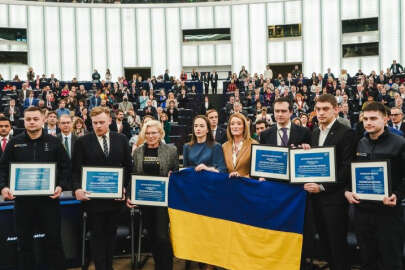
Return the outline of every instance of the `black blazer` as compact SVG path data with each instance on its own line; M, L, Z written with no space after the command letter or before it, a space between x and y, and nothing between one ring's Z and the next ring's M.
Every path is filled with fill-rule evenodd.
M221 144L225 143L227 140L227 134L225 129L223 129L218 126L217 125L216 135L215 133L216 137L215 135L215 141Z
M14 122L18 121L18 120L20 117L20 110L18 106L15 106L14 109ZM9 114L10 108L10 106L6 106L4 109L4 115L8 118L10 118L10 112Z
M131 137L131 130L130 126L126 120L123 120L122 123L123 127L122 130L122 134L124 134L128 139L128 141ZM115 120L113 120L110 125L109 127L110 131L118 132L118 128Z
M72 133L71 136L71 145L70 154L69 156L71 157L73 153L76 141L77 141L78 137ZM62 133L58 133L57 136L57 138L61 141L62 145L64 145L64 141L63 138Z
M351 182L351 161L353 160L356 146L355 134L353 130L345 126L338 121L335 121L330 130L324 142L324 146L335 146L335 150L336 176L337 176L336 183L326 183L322 184L326 190L317 194L312 194L313 197L319 199L322 204L345 204L346 200L344 196L345 187ZM311 140L311 146L316 147L319 145L320 128L318 127L314 129Z
M72 159L72 171L73 193L74 195L74 191L81 188L82 166L88 166L115 167L124 167L124 176L123 183L124 187L129 187L130 175L132 168L132 162L128 140L125 135L114 132L110 132L109 135L110 140L109 155L107 158L105 155L94 132L78 138L75 144ZM100 212L107 210L115 210L123 206L123 202L105 199L92 199L83 203L84 207L89 211Z
M311 133L309 129L305 127L298 126L292 123L291 124L291 129L288 143L289 147L292 143L295 147L303 143L310 144L311 140ZM260 144L266 144L274 146L277 146L277 124L273 125L269 128L263 131L260 135Z
M0 158L2 156L3 152L1 145L2 143L0 140ZM9 135L9 140L6 145L6 147L8 143L12 138L14 136L10 135Z

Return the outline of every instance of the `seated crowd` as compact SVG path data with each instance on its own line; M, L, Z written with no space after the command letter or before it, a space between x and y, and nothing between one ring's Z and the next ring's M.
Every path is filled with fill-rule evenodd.
M285 78L279 73L275 78L269 65L262 75L251 75L243 66L239 74L230 74L221 97L227 101L222 108L214 108L208 97L197 91L194 84L189 90L186 85L187 76L183 71L179 79L170 77L167 70L164 75L144 80L135 74L130 82L123 77L112 83L110 71L106 71L106 80L100 81L100 75L95 69L91 90L75 80L68 83L59 82L53 75L49 78L36 76L31 68L19 90L14 83L5 82L2 98L6 103L0 121L0 138L2 153L0 164L0 189L4 199L15 199L8 186L8 164L25 158L42 159L33 153L23 152L22 146L31 146L30 140L46 140L45 145L54 143L52 135L58 137L62 145L46 150L48 162L52 155L48 152L56 151L55 162L61 163L61 172L68 173L71 162L71 182L66 175L61 175L60 185L48 201L44 199L33 202L16 199L16 214L33 209L47 215L36 205L56 211L50 200L57 198L62 190L72 190L77 199L84 202L95 235L89 240L96 269L112 269L112 247L117 224L118 202L105 200L96 204L81 187L81 166L124 166L127 172L155 176L168 176L179 169L179 154L183 153L183 166L208 171L229 173L229 177L250 177L251 145L260 143L275 146L308 148L323 146L336 146L337 183L327 184L307 183L302 186L309 193L304 230L304 240L301 267L306 270L308 254L305 246L312 246L316 230L331 270L340 269L349 270L351 262L347 256L348 204L355 204L355 230L359 247L362 269L402 269L402 255L404 236L401 201L405 196L405 172L401 167L405 159L405 127L402 123L405 93L403 70L395 62L387 72L364 74L361 70L351 78L344 69L336 78L329 68L325 75L313 73L311 78L305 78L297 66ZM350 162L354 160L375 160L390 159L392 177L391 184L392 193L381 202L360 201L356 194L351 191L350 178ZM155 269L173 269L173 253L169 235L169 221L167 209L160 207L142 207L146 228L150 232L152 253L155 261ZM47 228L55 234L47 239L52 269L64 269L60 238L54 228ZM203 74L193 71L192 80L208 84L206 91L217 87L217 73ZM24 258L21 262L23 269L31 269L30 241L21 240L19 244ZM15 224L23 240L33 220L19 214ZM123 199L130 208L136 207L125 195L130 194L129 179L126 175ZM21 132L25 128L27 134L10 139L11 124ZM155 88L159 81L171 82L170 90ZM178 135L184 140L179 144L171 141ZM179 121L186 130L177 134ZM63 155L59 151L63 144L65 151ZM215 269L210 265L203 265L207 269ZM9 141L14 147L6 145Z

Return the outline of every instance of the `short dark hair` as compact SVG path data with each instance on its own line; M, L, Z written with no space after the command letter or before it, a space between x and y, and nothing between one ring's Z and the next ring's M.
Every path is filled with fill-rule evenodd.
M257 120L255 124L256 127L258 124L265 124L265 128L266 127L268 126L266 120L262 119L258 120Z
M276 99L274 103L274 105L277 103L281 103L285 102L288 103L288 108L290 112L294 109L292 108L293 106L291 100L287 97L281 97L277 99Z
M383 116L387 116L387 112L386 107L380 102L372 101L368 103L367 103L363 110L363 112L370 111L375 111L380 112Z
M332 108L336 108L338 104L337 103L336 97L330 94L323 94L317 98L317 102L325 102L329 103L334 107Z
M39 111L42 115L43 113L42 109L36 106L30 106L32 107L27 107L29 108L25 109L24 114L27 112L32 112Z
M58 116L56 112L54 111L49 111L47 115L50 116L48 115L55 114L53 115Z
M124 115L124 111L121 109L117 109L116 112L116 114L123 113Z
M10 126L12 125L10 119L6 118L8 117L0 116L0 122L6 121L9 122Z

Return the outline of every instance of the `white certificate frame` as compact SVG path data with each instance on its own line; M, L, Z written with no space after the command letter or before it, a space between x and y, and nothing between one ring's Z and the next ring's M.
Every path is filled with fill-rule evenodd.
M16 196L46 196L53 195L55 191L56 169L56 163L22 163L19 162L15 163L10 163L10 191ZM49 189L45 190L16 190L16 182L15 184L16 176L16 168L29 169L50 169Z
M388 160L383 160L379 161L356 161L351 163L351 174L352 188L352 192L358 196L360 200L377 201L383 201L384 196L389 197L391 192L390 177L389 171L390 169L390 164ZM357 193L356 176L355 172L356 168L369 168L371 167L383 167L384 171L383 175L384 177L383 182L384 180L384 195L378 194L371 194Z
M287 182L290 181L290 169L289 152L289 148L287 147L283 147L267 145L253 144L252 143L251 150L250 175L252 177L262 177L274 180L278 180ZM287 157L286 174L281 174L264 172L260 172L256 171L256 154L257 150L272 151L280 152L288 154L287 155Z
M131 178L131 202L136 205L155 206L167 207L168 205L168 194L169 178L167 177L148 176L142 175L132 175ZM165 198L164 202L158 202L154 201L142 200L136 198L136 182L139 180L148 181L165 182Z
M105 167L89 166L85 166L83 167L82 168L82 188L85 192L86 190L87 182L87 178L86 176L88 172L106 172L104 173L113 172L117 172L118 174L118 191L119 192L115 193L91 192L86 196L90 198L107 199L121 199L123 195L122 194L123 188L124 168L122 167Z
M290 149L290 183L296 184L313 183L335 183L336 181L335 147L333 146L328 146L326 147L316 147L309 149ZM295 156L298 154L310 154L312 153L329 153L330 160L329 164L329 168L330 176L324 177L297 177L295 169Z

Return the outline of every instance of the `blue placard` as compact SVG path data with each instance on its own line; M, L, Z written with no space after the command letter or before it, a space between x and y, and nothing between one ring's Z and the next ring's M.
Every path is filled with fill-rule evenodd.
M15 173L15 191L45 191L49 190L50 186L51 168L16 168Z
M384 195L385 186L384 183L384 167L359 167L355 169L356 193L361 194Z
M258 172L263 172L267 173L276 174L287 175L288 153L286 152L270 150L256 150L255 171Z
M92 171L88 171L86 175L86 191L87 191L91 193L118 193L119 177L119 173L117 172L112 172Z
M326 177L331 177L330 166L330 156L329 152L323 152L321 153L305 153L295 154L295 177L303 178Z
M156 202L160 202L164 203L166 200L166 181L144 180L136 180L135 195L135 199L141 201Z

